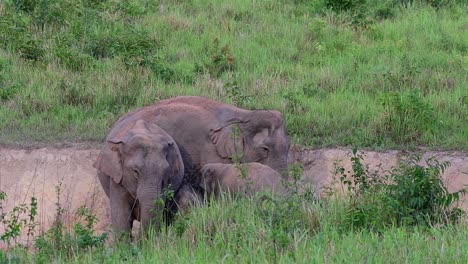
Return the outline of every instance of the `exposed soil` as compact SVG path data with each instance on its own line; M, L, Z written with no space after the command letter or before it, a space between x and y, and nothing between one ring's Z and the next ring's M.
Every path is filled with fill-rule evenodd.
M58 200L55 186L60 186L59 204L64 208L63 221L68 226L78 220L76 212L79 207L84 205L99 218L95 229L99 232L107 231L110 218L110 212L107 198L101 188L92 165L99 151L97 144L94 148L79 147L26 149L0 148L0 189L8 194L7 200L3 204L3 212L10 212L13 207L23 203L29 203L32 195L38 199L39 214L37 220L39 224L36 233L47 229L54 222ZM332 182L336 163L350 169L350 162L351 150L346 148L330 149L316 149L296 148L291 151L289 158L291 162L300 162L304 167L304 184L310 184L317 190L317 194L322 193L323 187ZM468 152L452 151L429 151L424 153L423 158L435 157L441 162L449 161L451 165L443 175L450 191L456 191L468 184ZM363 151L365 163L369 165L371 171L377 168L388 170L400 160L411 153L400 151L386 151L382 152L370 151ZM461 206L466 209L468 208L468 199L464 197ZM4 230L4 226L0 223L0 235ZM19 241L26 241L26 232Z

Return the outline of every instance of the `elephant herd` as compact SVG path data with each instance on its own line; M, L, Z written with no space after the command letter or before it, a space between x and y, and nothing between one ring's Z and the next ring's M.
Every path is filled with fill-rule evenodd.
M244 191L247 184L251 194L263 188L275 192L284 192L281 182L281 174L287 172L288 166L287 160L290 143L282 114L274 110L244 110L231 105L196 96L179 96L144 107L125 114L112 127L94 165L100 182L106 194L110 198L111 219L114 232L130 233L134 219L140 221L143 228L147 229L151 226L157 229L161 226L164 208L169 208L172 212L185 208L202 197L211 195L218 196L223 192L228 191L232 193ZM175 194L172 200L167 197L168 190Z

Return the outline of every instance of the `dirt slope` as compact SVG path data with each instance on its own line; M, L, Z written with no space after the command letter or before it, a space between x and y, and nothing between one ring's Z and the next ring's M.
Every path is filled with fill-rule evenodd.
M32 195L38 199L39 214L38 218L39 230L47 230L53 221L55 216L57 199L56 186L61 183L60 203L65 210L63 217L64 222L69 225L77 219L75 213L80 206L84 205L99 218L96 228L100 233L108 229L110 214L107 198L103 192L95 175L95 170L92 165L98 153L98 149L66 148L44 148L29 150L18 149L0 148L0 189L8 194L8 200L2 204L4 212L8 212L16 205L29 202ZM349 169L351 149L322 149L314 150L297 148L291 151L289 160L301 163L304 167L304 183L314 185L319 194L322 187L331 182L333 174L335 161ZM440 161L450 161L452 165L444 174L450 191L456 191L468 184L468 152L428 152L424 154L424 159L433 156ZM380 164L383 169L388 169L408 153L397 151L387 151L383 152L365 151L365 163L370 165L371 170ZM463 207L468 209L468 202L464 201ZM0 224L0 235L4 230L4 226ZM25 233L20 240L25 241Z

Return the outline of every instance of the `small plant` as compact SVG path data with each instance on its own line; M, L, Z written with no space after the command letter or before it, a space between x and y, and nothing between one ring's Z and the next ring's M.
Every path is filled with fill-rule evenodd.
M178 237L181 237L189 227L189 222L190 218L179 213L177 213L177 215L172 226L173 226L175 233Z
M38 224L35 222L37 214L37 200L35 197L31 197L30 205L23 203L12 208L10 212L4 212L3 202L8 198L5 192L0 191L0 221L3 225L4 229L4 233L0 235L0 239L6 243L8 247L19 245L18 243L18 239L25 228L27 228L27 246L30 239L34 234L35 228Z
M296 92L293 90L289 90L282 93L282 97L285 99L286 103L286 108L291 112L294 114L298 114L303 113L304 109L302 105L301 98L301 94Z
M89 212L88 208L83 206L78 209L76 215L81 218L84 224L79 222L73 225L73 231L77 247L82 249L87 248L97 247L102 246L109 234L105 232L99 236L94 236L94 226L97 221L97 217Z
M303 169L302 165L298 163L293 163L289 165L289 169L288 171L287 178L283 179L283 184L286 188L288 191L289 195L299 195L300 191L300 187L303 185L302 181Z
M20 84L19 83L7 84L3 84L1 78L0 80L0 101L5 101L9 100L15 96L18 92L20 88Z
M344 228L368 228L374 230L379 230L393 225L402 226L408 226L417 225L421 226L444 225L457 222L464 214L463 210L452 207L467 190L464 189L450 194L442 180L441 176L450 163L440 163L433 158L426 160L426 166L419 165L421 158L417 156L409 158L406 162L402 163L385 175L380 175L369 173L368 166L363 164L363 157L354 148L352 159L352 171L347 171L342 167L337 168L337 173L340 177L341 183L348 187L350 201L346 216Z
M468 96L466 95L459 97L459 101L461 105L466 106L468 106Z
M410 159L391 171L390 177L391 181L387 190L389 196L392 197L397 209L397 224L407 224L411 225L416 224L420 225L443 224L453 223L459 220L464 212L458 208L452 208L451 206L458 201L461 195L466 193L466 188L450 194L441 177L441 176L450 165L449 162L440 163L437 159L431 158L425 160L426 167L419 165L422 157L416 156Z
M311 211L306 209L308 204L316 202L310 190L300 190L303 172L302 166L298 164L292 164L288 173L288 179L285 179L285 186L288 191L286 195L281 197L277 196L265 196L257 197L258 201L257 203L256 212L265 223L270 231L269 238L273 243L273 247L271 253L272 257L276 260L277 254L288 250L293 240L293 236L295 232L305 232L312 235L319 231L320 226L317 216ZM289 179L293 181L290 182L286 181Z
M107 238L108 234L106 232L98 236L94 235L94 226L98 219L95 215L91 214L87 208L83 206L78 209L76 213L79 221L73 225L73 229L72 232L67 231L62 218L64 211L60 200L62 185L61 180L56 187L55 185L56 199L56 211L54 223L50 229L36 238L35 243L35 247L38 251L37 257L41 262L46 260L52 256L62 255L73 256L83 250L102 246Z
M375 173L370 173L368 165L362 163L364 158L362 154L359 154L357 148L353 148L352 153L351 161L352 167L352 171L346 171L344 167L340 167L336 168L336 174L340 174L340 182L346 186L348 191L353 197L357 199L363 196L371 187L382 183L382 179Z
M238 82L235 78L231 78L224 84L224 88L227 96L236 106L243 107L249 102L252 100L252 96L247 95L244 89L242 89Z
M228 45L220 47L220 43L218 39L219 38L215 38L211 46L207 48L207 52L210 56L208 61L204 63L204 68L214 77L220 77L222 73L234 70L235 66L235 58L230 49ZM200 65L198 65L196 71L200 71Z

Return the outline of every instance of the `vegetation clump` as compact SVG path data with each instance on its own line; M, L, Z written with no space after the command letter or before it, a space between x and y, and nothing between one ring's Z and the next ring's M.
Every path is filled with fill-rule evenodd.
M354 149L351 159L352 165L352 171L347 171L342 167L337 167L336 171L342 184L347 187L349 202L344 223L346 229L366 228L379 231L394 226L400 227L405 226L445 226L457 223L464 217L464 211L457 207L453 207L454 203L458 202L461 196L467 193L466 188L456 192L450 193L442 180L442 173L450 166L449 162L439 163L434 157L425 161L425 166L421 165L421 156L410 157L399 165L383 175L376 172L369 172L368 166L363 163L363 156Z

